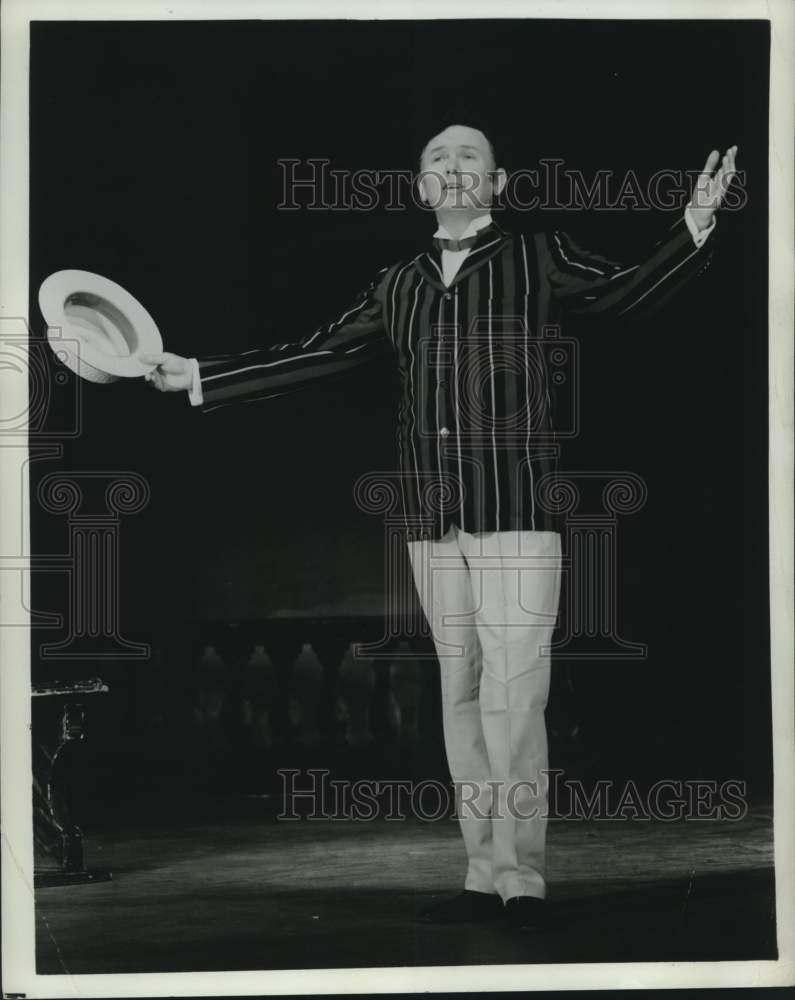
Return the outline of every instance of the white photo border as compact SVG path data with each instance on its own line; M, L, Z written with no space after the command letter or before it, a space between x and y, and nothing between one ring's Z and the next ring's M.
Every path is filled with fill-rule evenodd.
M0 788L2 792L2 975L4 992L39 997L191 996L567 989L781 986L795 984L795 786L793 768L795 686L793 682L793 259L793 139L795 7L787 0L601 0L534 0L533 4L491 0L488 18L534 18L585 19L771 20L769 361L770 603L774 769L776 904L779 960L749 961L390 968L113 975L36 975L31 789L29 629L7 626L0 602ZM28 316L29 170L28 102L30 22L40 20L165 21L263 19L446 19L483 17L484 7L472 0L410 2L406 0L330 0L161 0L3 0L0 101L0 321ZM0 447L0 553L28 553L28 511L17 495L24 448ZM26 412L28 387L26 377L13 381L11 409ZM28 582L21 600L29 608Z

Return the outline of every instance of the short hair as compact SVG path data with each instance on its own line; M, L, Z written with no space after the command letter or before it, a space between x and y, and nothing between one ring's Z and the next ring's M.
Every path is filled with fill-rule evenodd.
M491 158L491 170L497 170L497 157L494 151L494 147L491 141L482 128L477 130L484 138L489 149L489 155ZM422 159L431 140L429 138L420 151L420 166L422 166ZM438 132L434 132L434 136L438 134L451 126L445 124L444 128L440 128ZM462 125L467 124L464 122L454 122L453 125ZM466 128L476 128L476 125L467 125Z
M424 142L419 155L420 166L422 166L422 159L431 139L453 125L465 126L480 131L485 138L491 159L491 169L496 170L498 166L494 144L492 142L487 131L475 120L468 118L457 118L449 116L445 116L442 121L441 127L432 132L430 137Z

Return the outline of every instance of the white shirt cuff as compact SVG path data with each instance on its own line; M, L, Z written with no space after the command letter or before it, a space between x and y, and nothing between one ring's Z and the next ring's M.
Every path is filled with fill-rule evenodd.
M192 366L192 383L189 392L189 400L192 406L201 406L203 403L203 394L201 386L200 370L197 358L190 358L189 360Z
M716 224L716 217L714 216L711 224L708 228L701 230L697 228L692 218L690 206L687 206L684 214L685 221L693 239L696 247L700 248L705 242L714 229Z

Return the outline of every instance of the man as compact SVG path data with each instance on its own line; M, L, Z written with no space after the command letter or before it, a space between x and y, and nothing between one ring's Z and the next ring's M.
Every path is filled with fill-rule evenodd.
M502 231L491 219L490 207L507 182L486 136L474 127L456 124L433 136L422 151L418 191L438 222L433 249L381 270L350 310L300 341L196 361L165 353L145 359L158 366L147 378L161 391L188 390L192 403L209 411L229 403L264 399L294 391L318 378L337 375L391 348L403 383L399 416L400 478L408 550L421 603L432 630L441 670L444 738L450 771L460 795L459 820L468 859L463 892L425 911L426 920L443 923L506 918L518 929L531 930L544 924L546 885L544 873L547 747L544 714L549 686L549 646L558 610L562 542L548 503L541 502L554 468L553 426L545 365L538 341L543 328L569 315L628 316L662 302L689 277L704 268L715 213L734 174L737 147L710 153L690 204L642 262L628 267L585 252L560 230L515 236Z

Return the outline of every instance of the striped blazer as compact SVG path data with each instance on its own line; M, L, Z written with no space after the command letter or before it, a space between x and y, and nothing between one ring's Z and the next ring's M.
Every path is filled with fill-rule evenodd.
M408 538L440 538L452 523L469 532L509 530L558 530L553 488L557 454L548 355L554 344L542 335L568 316L613 317L644 314L663 303L684 281L707 266L713 240L697 248L683 218L673 224L640 263L622 264L583 250L562 230L512 236L493 223L478 232L476 241L449 287L443 282L439 250L434 249L382 269L347 312L297 342L277 344L239 354L209 357L198 360L204 410L280 396L313 383L315 379L337 376L389 351L397 363L402 389L397 424L402 519Z

